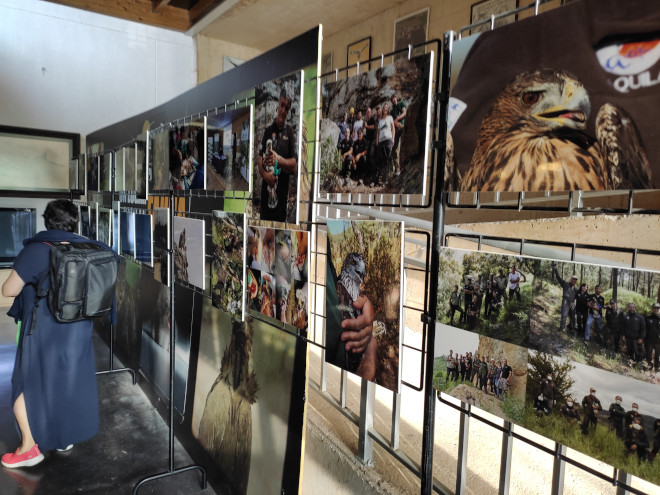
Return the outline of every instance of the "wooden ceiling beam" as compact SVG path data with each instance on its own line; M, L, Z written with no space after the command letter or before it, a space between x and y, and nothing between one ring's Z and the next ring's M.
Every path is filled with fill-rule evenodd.
M219 5L223 3L224 0L200 0L189 10L189 16L191 25L195 24L200 20L214 8Z
M189 14L185 9L177 8L167 5L160 5L158 12L154 12L152 0L46 0L54 3L136 22L183 32L187 31L193 24L190 20Z
M159 12L162 7L169 5L169 4L171 0L151 0L152 6L152 11L155 12Z

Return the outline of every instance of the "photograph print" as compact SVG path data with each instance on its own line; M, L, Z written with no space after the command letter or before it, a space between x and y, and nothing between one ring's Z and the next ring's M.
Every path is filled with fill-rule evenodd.
M144 214L136 213L134 217L135 219L135 259L152 267L152 216L149 214Z
M322 85L322 116L320 130L320 192L325 193L363 193L426 194L426 174L429 147L432 71L434 53L411 58L406 57L392 64L367 71L345 79Z
M660 444L660 405L657 400L659 389L658 383L647 383L581 363L544 353L530 350L527 375L527 392L525 402L523 426L535 432L633 475L655 484L660 484L660 475L655 458Z
M269 317L299 329L306 329L308 325L310 290L308 279L308 266L309 248L307 232L282 229L273 229L249 225L247 229L246 280L246 302L248 309Z
M69 160L69 189L74 190L79 189L78 182L78 158Z
M400 379L401 320L403 223L398 222L327 220L327 230L326 323L326 361L395 392L399 391Z
M266 323L250 317L243 322L232 320L231 315L213 308L209 299L204 300L192 420L192 433L231 485L231 493L240 495L270 493L298 493L301 456L302 429L304 425L305 370L303 357L307 345L297 343L297 338Z
M150 155L152 173L150 191L165 191L170 189L170 134L171 126L165 125L149 132L150 148L152 155Z
M114 162L115 178L114 191L125 191L124 182L124 148L120 148L114 152Z
M90 221L89 208L86 203L81 203L79 206L80 219L79 226L79 234L85 237L90 238Z
M292 223L298 223L298 193L300 168L299 164L302 142L302 102L303 82L302 71L259 85L255 87L254 140L254 160L252 214L252 219Z
M135 143L132 144L123 148L124 152L124 191L136 191L136 150Z
M97 239L102 242L109 246L112 246L112 210L105 208L98 207L98 214Z
M246 191L250 189L252 154L253 149L251 142L252 120L254 107L251 105L207 116L207 149L206 188L212 190Z
M211 290L211 297L213 306L232 315L233 319L243 321L245 313L244 309L245 251L245 242L246 216L242 213L235 213L213 210L212 217Z
M534 259L449 248L443 248L440 254L438 292L437 322L463 329L523 347L528 347L530 330L530 316L535 278L535 270Z
M169 132L169 159L170 189L177 190L204 189L206 185L205 176L206 150L206 116L179 125L174 125Z
M77 169L78 179L77 177L78 190L82 191L86 191L87 170L86 166L87 158L85 154L81 153L78 158L78 165Z
M275 262L273 268L273 273L275 277L276 293L276 318L283 323L294 326L299 329L306 329L308 325L308 302L310 298L308 279L308 264L307 260L309 256L308 241L308 232L300 231L275 229Z
M110 152L105 152L98 157L99 161L99 191L111 191L112 189L111 176L112 178L112 160L113 154Z
M147 181L148 168L147 164L148 156L147 146L148 140L148 131L138 136L138 137L135 143L135 187L137 199L147 199L147 190L148 186Z
M633 379L655 384L660 383L660 305L658 301L660 286L660 273L656 272L580 263L558 262L542 259L530 260L535 267L535 277L532 307L532 323L529 342L529 348L567 359L572 362L578 362Z
M93 192L99 191L99 156L96 154L91 154L87 156L87 173L86 182L88 191Z
M140 280L143 272L142 265L122 256L118 271L116 287L117 313L117 323L115 327L115 338L116 344L115 351L117 355L126 366L137 371L140 365L141 343L141 325L140 321L141 303L141 287ZM169 313L169 306L167 306L163 313ZM154 301L150 301L148 306L155 305Z
M508 421L523 425L524 419L523 414L527 389L528 349L461 329L438 323L436 333L440 338L435 339L433 387L437 390Z
M135 259L135 214L127 211L120 211L120 240L121 254L128 255Z
M571 2L557 9L457 41L453 45L453 52L461 55L452 58L452 84L448 121L447 169L452 171L444 187L450 191L546 191L660 189L660 142L657 138L660 123L647 109L660 107L660 86L656 82L660 64L660 39L657 33L658 24L644 36L620 20L631 10L629 6L615 2L595 19L590 2ZM657 14L655 2L635 3L634 19L646 19ZM618 27L596 39L590 33L599 32L596 24ZM555 38L558 31L576 33L576 36Z
M205 289L205 246L206 242L205 229L205 221L201 220L175 216L172 224L173 234L173 255L175 279L181 282L193 285L203 290Z
M88 206L89 214L89 238L97 241L98 217L98 202L90 202Z
M169 255L168 251L170 248L170 213L169 208L154 208L153 213L154 228L153 237L153 260L154 276L155 280L169 286L170 284L170 274Z

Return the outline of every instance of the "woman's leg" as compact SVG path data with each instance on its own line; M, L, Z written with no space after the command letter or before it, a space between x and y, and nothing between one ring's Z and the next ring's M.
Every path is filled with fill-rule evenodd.
M19 455L31 449L35 444L35 442L31 432L28 420L24 396L22 392L14 403L13 410L21 432L22 438L22 442L18 450Z

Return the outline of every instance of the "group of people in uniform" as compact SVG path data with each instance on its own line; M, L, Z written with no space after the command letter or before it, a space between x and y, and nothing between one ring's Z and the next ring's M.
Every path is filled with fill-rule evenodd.
M633 402L629 411L624 410L622 397L617 395L608 410L607 423L610 430L614 431L624 444L627 453L637 455L639 460L648 461L653 461L657 455L660 445L660 419L655 419L653 427L653 444L652 449L644 424L643 418L639 411L638 403ZM568 396L559 408L559 414L573 424L579 424L583 435L587 436L594 431L598 422L600 412L603 408L594 388L590 388L589 394L582 399L581 406L577 405L572 397ZM537 415L549 415L555 410L556 400L556 387L552 378L552 374L548 373L541 381L534 402L534 410Z
M513 376L513 368L509 366L506 358L496 362L494 357L482 356L477 353L466 352L465 354L454 354L451 349L449 355L445 356L446 368L445 382L453 381L470 382L479 389L484 391L487 394L492 394L501 399L509 390Z
M503 269L499 269L497 275L490 273L485 281L481 276L476 279L470 275L466 277L467 282L461 289L457 283L450 295L447 315L450 319L450 323L453 327L456 311L460 314L458 323L466 323L467 329L472 330L476 327L483 308L483 317L492 321L497 319L500 311L508 299L521 302L520 287L521 281L525 282L525 276L519 271L515 265L511 265L509 273L505 274Z
M578 284L578 277L573 274L569 280L564 280L560 275L554 262L552 266L554 277L562 288L562 297L560 327L560 332L568 331L587 342L594 342L616 353L625 352L632 364L639 364L657 372L660 371L660 302L653 303L650 315L644 316L638 313L635 303L629 302L626 306L626 311L619 307L615 298L606 303L600 284L594 287L594 292L590 294L586 283Z
M393 163L395 175L400 175L399 154L400 138L404 127L407 111L406 104L396 94L392 94L389 100L372 108L368 106L364 113L360 110L356 112L354 108L345 113L342 120L336 123L340 130L336 148L341 156L341 175L365 182L373 181L382 184L385 179L389 163Z

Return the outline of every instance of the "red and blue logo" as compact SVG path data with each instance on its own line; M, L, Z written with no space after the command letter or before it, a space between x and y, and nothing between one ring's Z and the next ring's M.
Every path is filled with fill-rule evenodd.
M648 41L610 45L599 49L596 54L600 64L605 71L620 76L639 74L652 68L660 59L660 39Z

